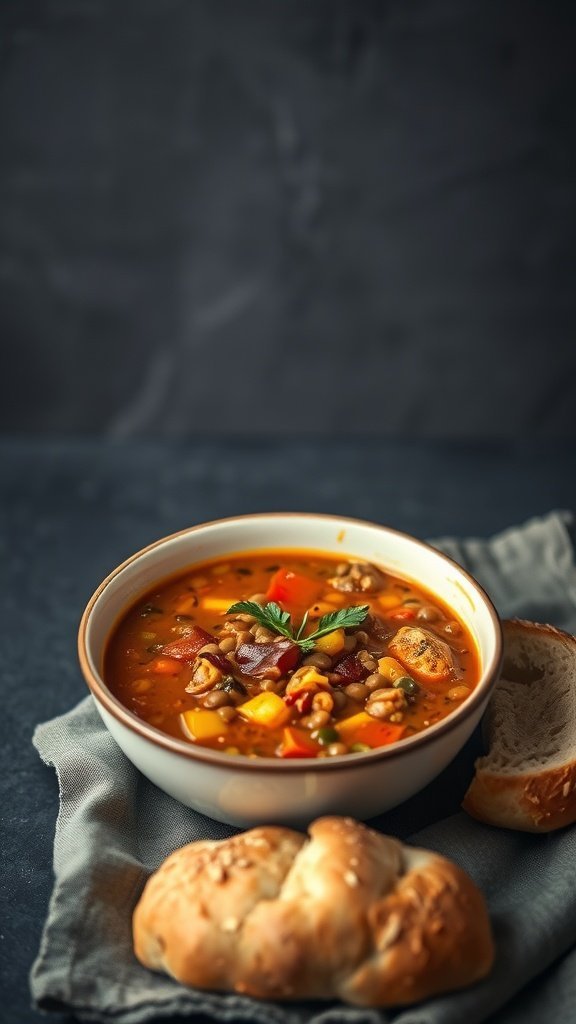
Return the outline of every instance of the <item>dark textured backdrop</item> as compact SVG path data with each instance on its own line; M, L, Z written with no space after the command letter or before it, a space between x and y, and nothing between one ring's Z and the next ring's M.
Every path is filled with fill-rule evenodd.
M0 408L0 430L15 432L88 432L120 437L273 432L469 436L576 434L576 359L575 220L576 4L447 0L428 2L220 0L19 0L0 7L0 331L5 389Z

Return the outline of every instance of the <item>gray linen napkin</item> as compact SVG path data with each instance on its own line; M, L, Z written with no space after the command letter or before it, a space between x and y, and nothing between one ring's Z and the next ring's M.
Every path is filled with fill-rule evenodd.
M472 1024L483 1021L539 1023L543 1020L574 1021L576 1001L576 827L544 837L493 829L474 821L458 809L477 751L474 739L446 771L419 796L371 823L374 827L446 854L467 870L487 895L497 944L497 962L489 979L463 992L447 995L395 1013L316 1003L270 1004L235 995L196 992L141 967L131 953L130 916L147 875L171 850L198 837L222 838L237 831L186 808L158 790L134 769L107 733L89 696L70 712L37 728L33 740L44 762L56 769L61 794L54 849L55 883L38 957L30 973L33 1002L40 1009L72 1013L81 1020L138 1024L145 1021L184 1018L260 1022L264 1024L366 1024L393 1020L398 1024ZM503 616L525 616L576 632L576 576L568 513L554 513L503 533L492 540L440 541L435 543L471 571L486 588Z

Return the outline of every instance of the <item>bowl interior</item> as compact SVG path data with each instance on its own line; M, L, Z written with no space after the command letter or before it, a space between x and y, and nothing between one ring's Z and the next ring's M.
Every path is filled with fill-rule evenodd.
M104 581L87 606L80 629L80 646L90 672L111 702L122 708L108 690L102 677L103 656L109 635L122 613L142 594L162 580L201 562L227 554L274 549L306 549L345 556L357 556L391 571L409 581L418 582L450 606L464 622L476 640L480 657L481 677L474 693L450 718L458 716L471 704L485 697L485 691L494 680L501 655L501 635L498 617L489 599L477 583L459 566L428 545L400 532L373 524L336 517L292 514L266 514L219 521L195 527L159 541L131 557ZM134 717L122 707L123 717ZM182 740L182 748L191 746ZM439 726L430 726L429 733Z

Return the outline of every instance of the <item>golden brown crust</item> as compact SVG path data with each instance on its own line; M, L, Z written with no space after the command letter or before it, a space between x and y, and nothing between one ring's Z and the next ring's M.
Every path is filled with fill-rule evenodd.
M149 880L133 917L135 953L146 967L165 971L189 986L241 992L266 999L337 998L358 1005L388 1006L411 1002L477 981L491 969L493 950L489 920L482 895L462 870L438 855L408 848L349 818L320 818L310 826L310 838L289 829L262 827L221 842L194 843L174 853Z
M553 770L515 776L482 774L475 776L462 802L463 809L476 819L495 826L525 831L546 832L558 829L576 822L576 763Z
M576 817L576 751L573 747L574 753L566 752L565 762L547 768L543 750L541 764L526 771L504 771L490 765L489 759L480 758L476 763L476 772L462 803L463 809L477 819L494 826L534 832L547 832L575 823ZM505 654L502 678L521 688L538 678L539 668L528 656L528 650L540 651L541 659L553 658L556 650L561 658L567 657L576 664L576 637L550 625L515 619L503 622ZM486 733L489 749L497 742L496 730L502 726L492 722L488 713ZM539 715L539 707L531 707L531 713L536 719ZM533 752L526 749L526 759Z
M376 950L356 972L347 987L347 996L355 995L351 1001L368 1005L398 1005L412 1002L471 984L485 976L492 966L493 952L490 925L483 897L471 880L463 871L447 860L424 851L415 850L408 853L407 873L399 882L395 890L372 906L369 915Z

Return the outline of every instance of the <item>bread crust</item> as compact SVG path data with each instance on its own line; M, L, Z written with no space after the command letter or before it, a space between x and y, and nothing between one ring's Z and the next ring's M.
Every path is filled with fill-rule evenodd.
M489 918L483 897L469 877L453 863L431 852L410 848L349 818L325 817L310 825L309 836L287 829L264 826L219 842L192 843L173 853L149 880L134 913L133 928L135 954L146 967L166 972L188 986L245 993L261 999L339 999L355 1005L390 1006L406 1004L473 983L489 973L494 954Z
M499 827L532 832L549 832L576 822L576 758L567 757L565 763L548 768L544 764L538 769L512 774L495 770L482 757L476 761L474 777L463 799L462 808L478 820ZM504 649L504 665L502 678L506 678L507 664L516 664L517 674L515 681L520 686L524 683L523 672L528 679L532 666L527 661L518 669L518 651L531 645L542 652L542 657L555 650L574 659L574 670L576 679L576 637L552 626L519 619L503 621ZM496 738L496 726L491 725L489 713L485 731L489 755Z

